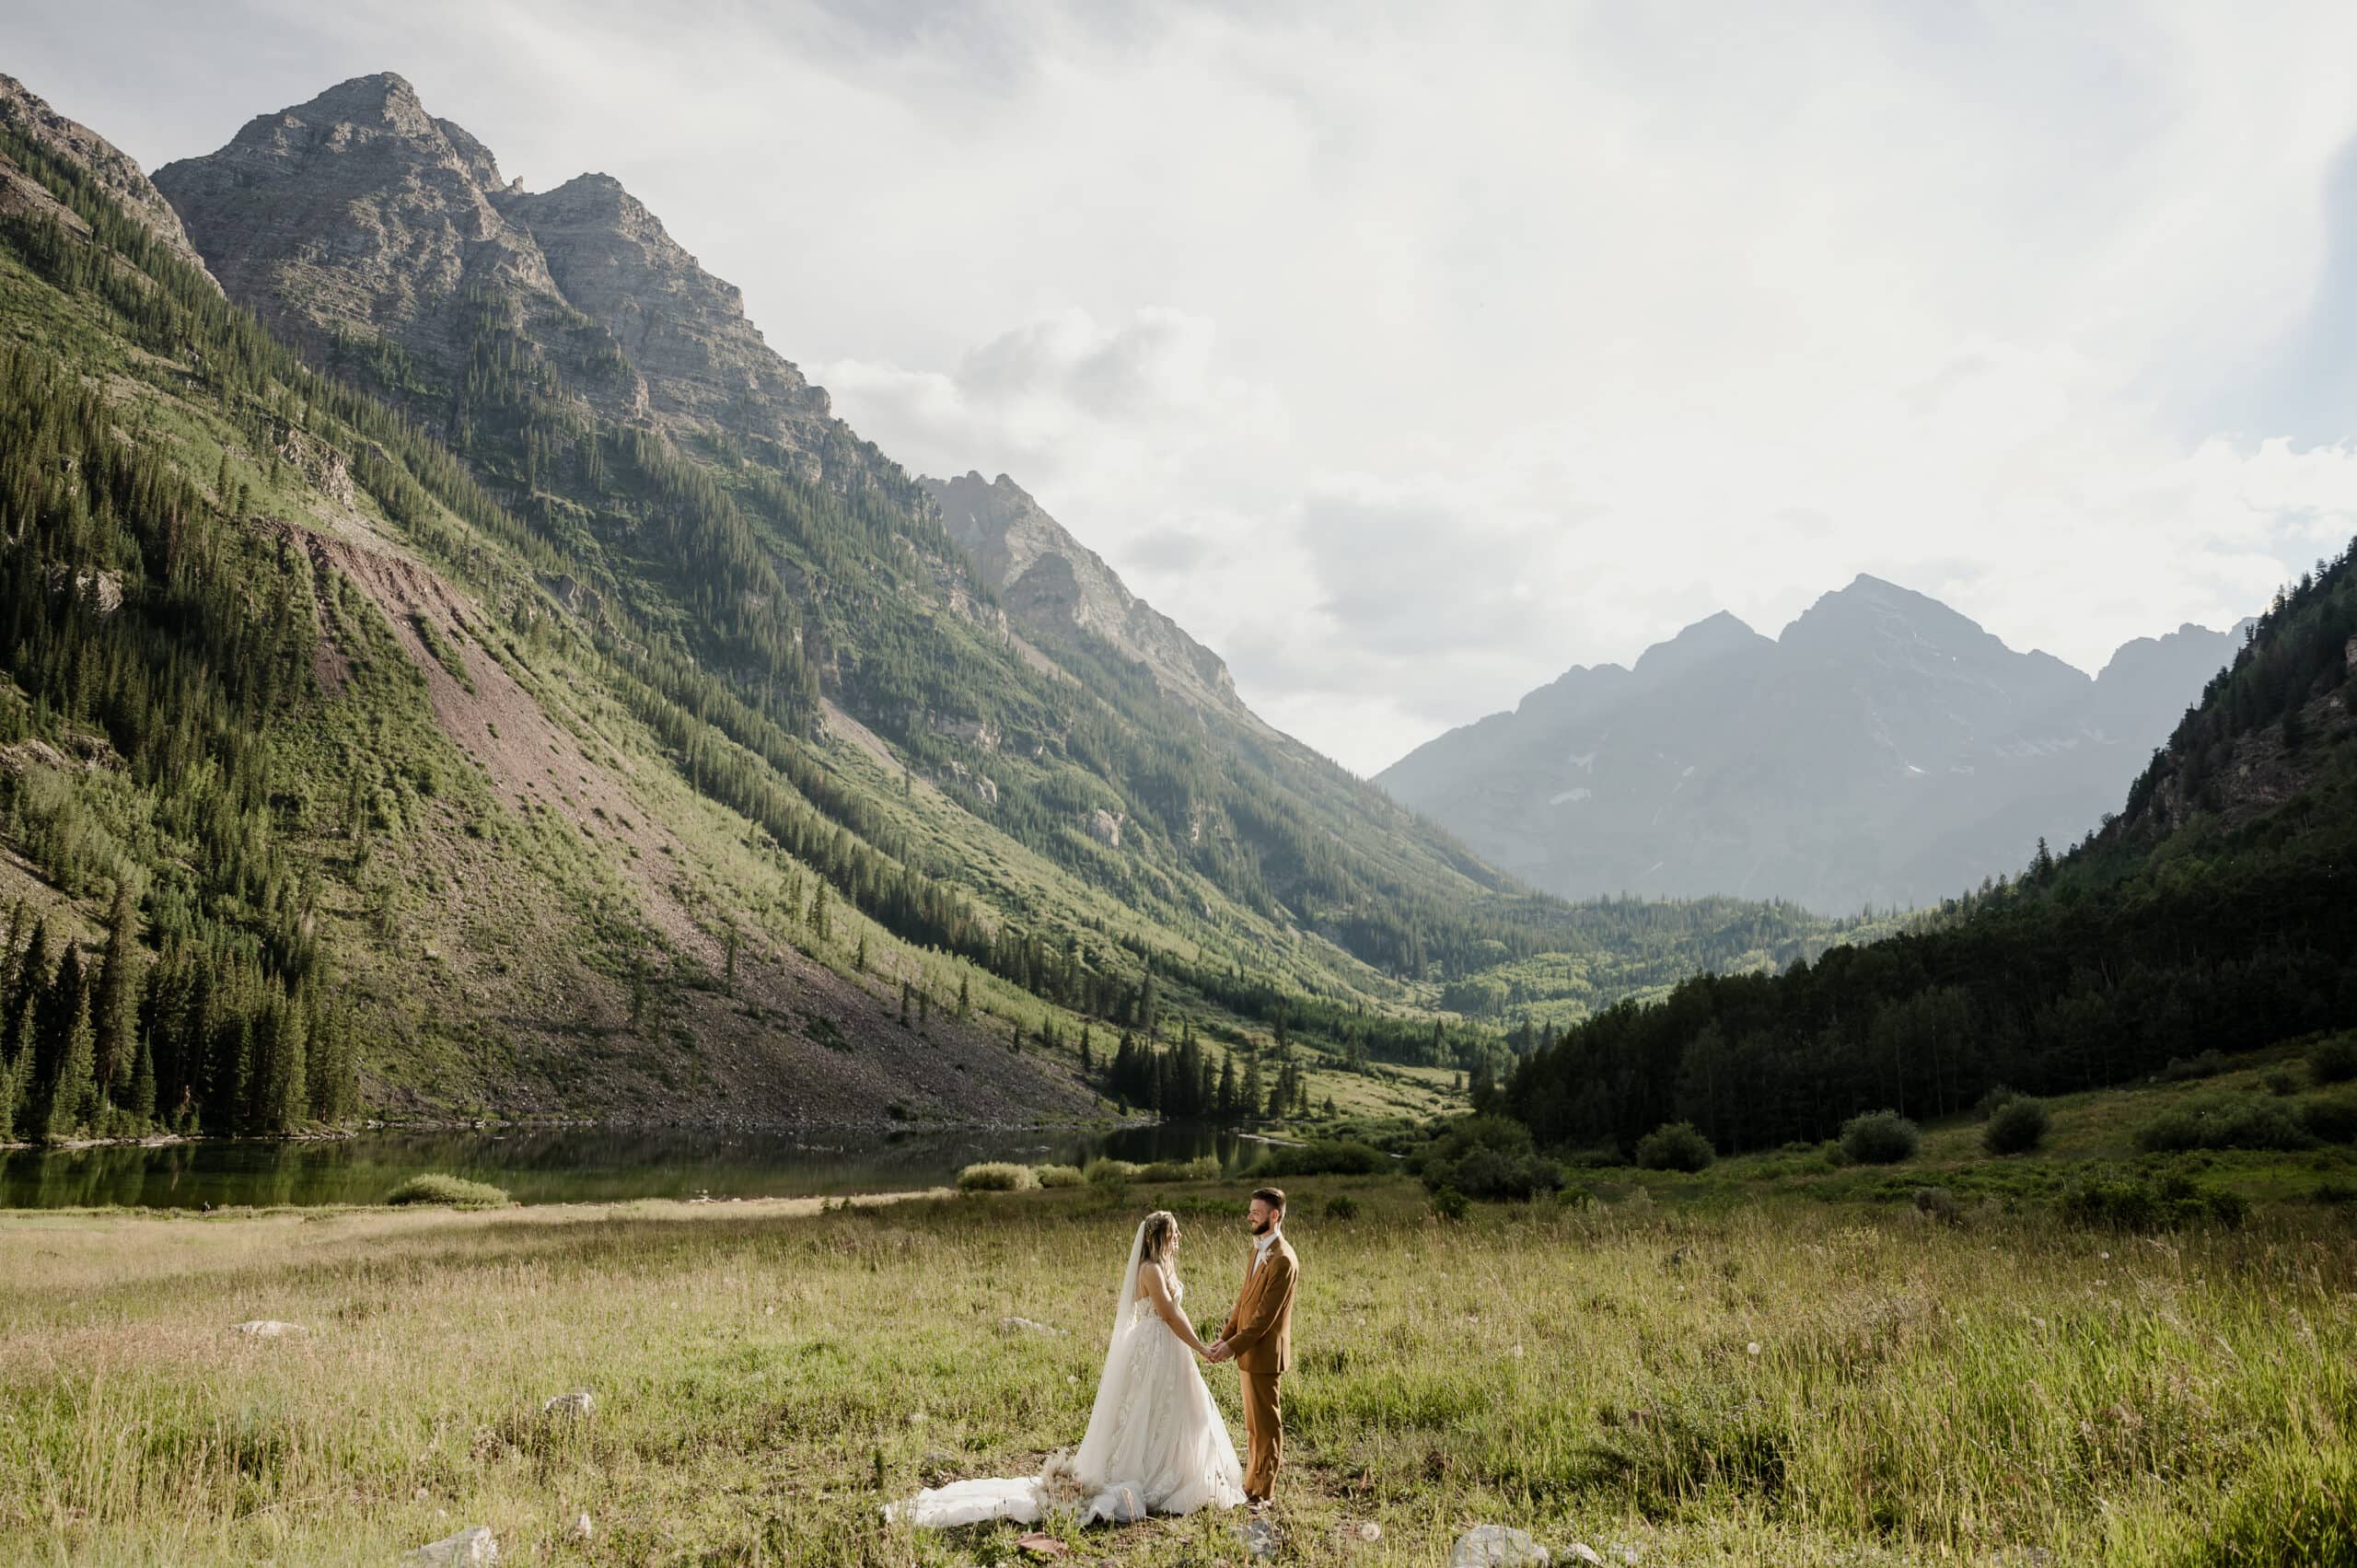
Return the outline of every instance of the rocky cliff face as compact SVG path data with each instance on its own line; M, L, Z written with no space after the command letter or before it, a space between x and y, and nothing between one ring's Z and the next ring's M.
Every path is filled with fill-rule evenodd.
M181 259L203 272L205 265L172 207L132 158L84 126L62 115L14 77L0 74L0 126L86 169L104 191ZM7 193L0 199L10 204L49 210L55 204L12 168L6 180Z
M771 349L743 312L740 290L703 271L647 208L609 175L584 174L542 195L512 191L493 196L494 204L535 240L559 291L571 305L607 330L644 381L656 414L736 434L767 437L793 449L807 446L831 412L827 396Z
M1788 898L1827 912L1931 902L2025 865L2041 835L2061 847L2094 828L2239 638L2194 627L2128 645L2096 679L2043 653L2020 653L1938 601L1866 576L1821 599L1772 641L1721 614L1646 652L1632 668L1575 668L1503 714L1435 738L1377 776L1398 799L1431 815L1495 862L1561 895L1729 893Z
M173 162L157 170L156 180L230 296L255 310L281 335L319 358L337 333L388 338L444 384L458 377L473 337L469 296L523 297L542 308L563 304L536 244L493 206L486 187L498 174L488 151L461 131L456 140L424 109L408 82L393 74L347 80L301 105L253 119L215 154Z
M744 314L738 289L703 271L644 205L606 174L586 174L542 194L502 180L493 151L459 126L429 114L406 79L383 72L342 83L304 104L251 121L220 151L165 166L156 182L232 295L314 356L329 357L340 337L387 340L410 358L419 375L380 388L446 418L507 335L520 340L556 371L556 387L542 390L610 420L773 441L807 477L868 470L882 460L832 419L827 396L771 349Z
M1223 660L1151 605L1131 593L1118 575L1004 473L987 483L977 471L946 481L925 479L920 482L937 505L950 535L973 559L983 580L996 588L1011 613L1028 629L1052 638L1078 633L1100 638L1124 656L1145 665L1162 689L1188 702L1232 715L1248 716Z

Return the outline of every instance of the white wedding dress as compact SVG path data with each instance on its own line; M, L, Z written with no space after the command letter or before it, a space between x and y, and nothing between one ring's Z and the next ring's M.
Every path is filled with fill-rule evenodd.
M1083 1525L1099 1520L1132 1522L1151 1513L1184 1515L1207 1506L1236 1507L1246 1502L1237 1454L1190 1348L1161 1318L1138 1286L1144 1230L1141 1225L1130 1252L1102 1376L1084 1440L1066 1468L1054 1459L1039 1477L975 1479L928 1490L884 1508L887 1518L940 1529L999 1519L1029 1524L1058 1506L1070 1507ZM1180 1300L1184 1286L1171 1279L1172 1299Z

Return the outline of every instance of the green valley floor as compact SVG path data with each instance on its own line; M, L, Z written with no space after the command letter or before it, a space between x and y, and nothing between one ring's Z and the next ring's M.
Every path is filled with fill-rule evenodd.
M1179 1264L1200 1316L1223 1309L1242 1258L1241 1181L856 1202L652 1203L459 1212L283 1211L194 1216L87 1213L0 1215L0 1558L26 1562L376 1562L475 1523L493 1529L503 1562L982 1563L1022 1560L1010 1527L932 1536L885 1527L877 1504L932 1481L1029 1471L1084 1428L1121 1258L1136 1217L1159 1202L1183 1216ZM2345 1563L2357 1539L2357 1249L2342 1210L2262 1202L2246 1225L2140 1237L1984 1207L1951 1225L1898 1205L1619 1184L1607 1201L1482 1207L1449 1223L1404 1179L1300 1179L1288 1228L1305 1265L1278 1519L1282 1562L1436 1564L1470 1525L1524 1527L1553 1551L1632 1549L1642 1563ZM1063 1533L1075 1562L1147 1564L1238 1560L1236 1516ZM548 1400L579 1388L595 1399L586 1416L544 1413ZM1239 1431L1234 1375L1214 1369L1211 1383ZM233 1330L255 1318L299 1326L273 1339Z

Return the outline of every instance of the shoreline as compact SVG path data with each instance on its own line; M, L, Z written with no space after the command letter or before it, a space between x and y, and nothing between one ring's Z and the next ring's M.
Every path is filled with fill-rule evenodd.
M905 1121L893 1120L822 1122L724 1121L581 1118L520 1119L458 1118L428 1121L369 1120L353 1126L278 1133L151 1133L135 1136L74 1139L43 1143L0 1139L0 1155L19 1151L58 1153L103 1148L164 1147L231 1143L296 1144L349 1141L373 1134L460 1132L501 1133L568 1131L719 1132L781 1136L800 1133L853 1132L891 1137L989 1132L1120 1132L1176 1124L1155 1118L1125 1118L1054 1121ZM1239 1132L1238 1136L1252 1141L1259 1134Z

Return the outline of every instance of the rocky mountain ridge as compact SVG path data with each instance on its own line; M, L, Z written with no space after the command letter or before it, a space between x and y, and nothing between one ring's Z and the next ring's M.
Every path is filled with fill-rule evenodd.
M921 479L951 537L971 556L981 577L1026 628L1050 637L1085 636L1100 639L1124 656L1144 665L1163 689L1190 703L1259 724L1238 696L1225 661L1167 616L1131 592L1116 572L1048 513L1005 473L986 483L977 471L946 480Z
M183 261L203 273L206 266L172 207L134 160L94 132L63 115L15 77L0 73L0 128L24 137L87 174L105 192ZM0 191L0 208L28 206L58 217L71 229L77 222L23 173L13 168Z
M1722 612L1647 650L1632 666L1577 667L1504 713L1437 737L1376 776L1400 801L1431 815L1495 863L1562 896L1732 894L1789 898L1827 912L1929 903L2026 865L2040 836L2061 846L2093 830L2241 636L2192 626L2126 645L2096 678L2041 652L2020 653L1939 601L1865 575L1816 602L1773 640Z

